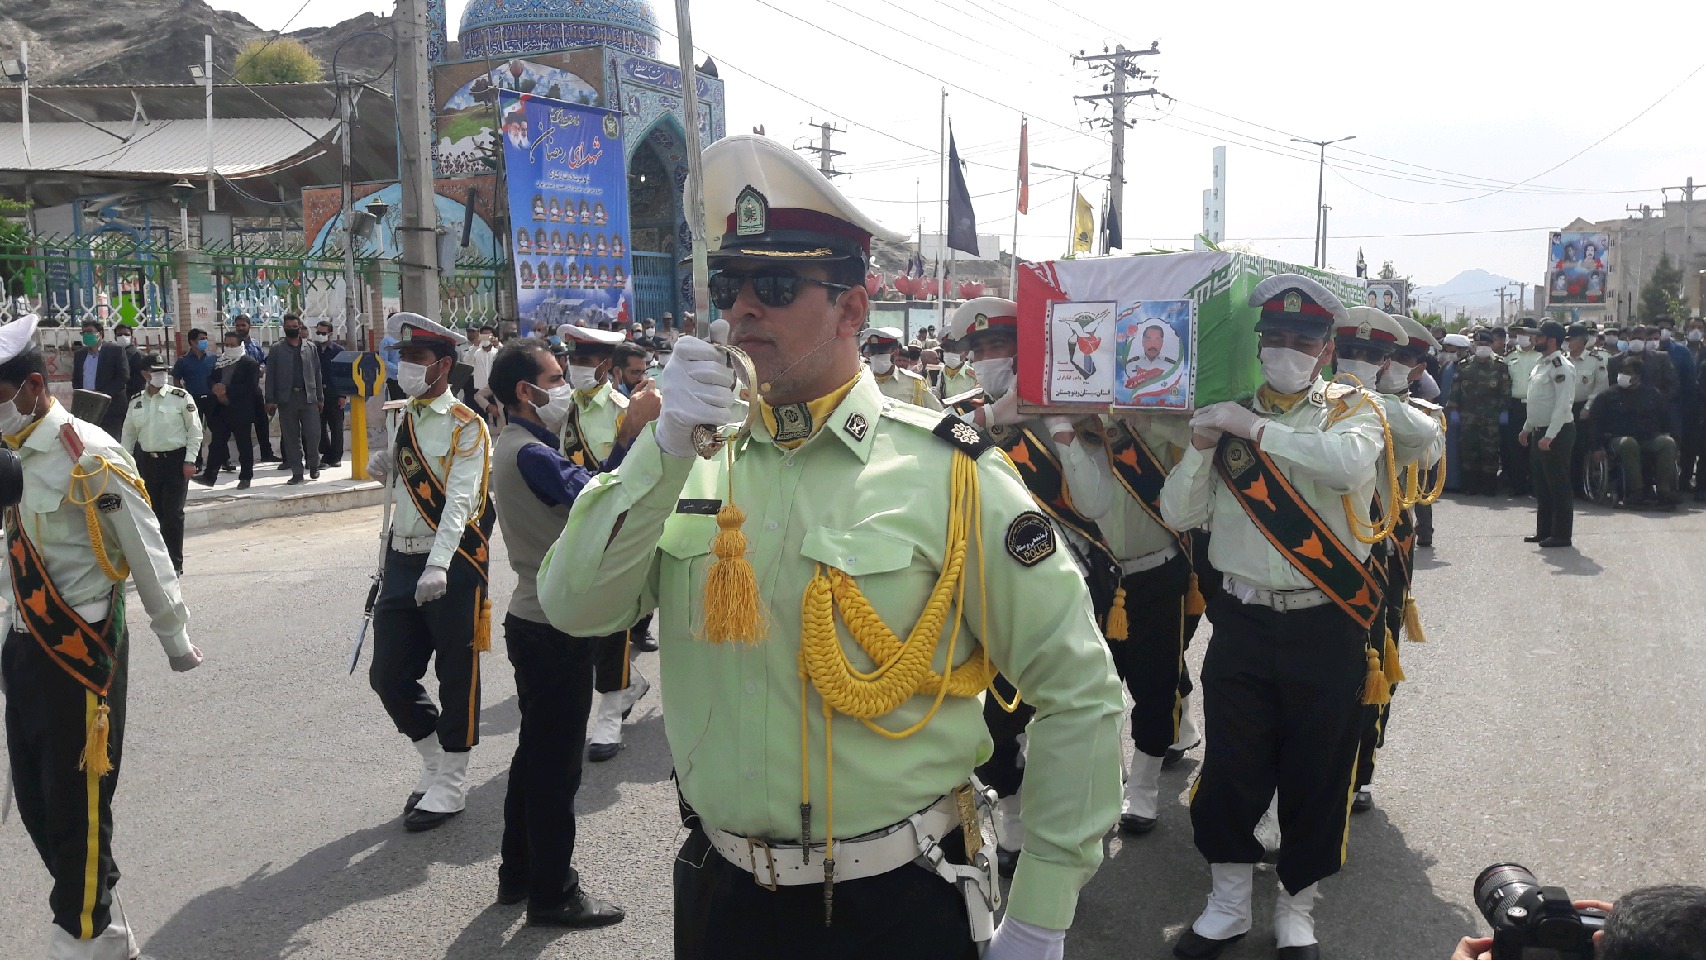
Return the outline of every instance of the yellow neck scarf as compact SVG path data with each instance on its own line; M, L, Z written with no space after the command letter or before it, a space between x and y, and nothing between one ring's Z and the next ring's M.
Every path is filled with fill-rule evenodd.
M829 394L801 404L786 404L779 408L760 402L760 413L766 428L778 446L784 449L794 449L813 437L850 392L859 377L855 377Z
M1266 408L1280 414L1288 413L1309 394L1309 388L1295 393L1285 394L1274 390L1265 383L1258 389L1257 398Z

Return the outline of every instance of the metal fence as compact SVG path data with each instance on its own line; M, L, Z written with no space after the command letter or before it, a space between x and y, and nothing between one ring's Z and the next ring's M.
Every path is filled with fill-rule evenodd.
M37 312L44 327L76 326L89 319L108 324L163 326L175 322L173 295L173 250L167 245L121 232L104 232L80 237L35 237L29 244L0 248L0 285L7 293L0 307L0 320L9 321L26 312Z

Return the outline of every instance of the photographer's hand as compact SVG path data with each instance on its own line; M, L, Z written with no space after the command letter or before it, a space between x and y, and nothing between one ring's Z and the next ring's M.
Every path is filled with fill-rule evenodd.
M1463 937L1459 943L1456 950L1452 956L1451 960L1490 960L1493 938L1485 938Z

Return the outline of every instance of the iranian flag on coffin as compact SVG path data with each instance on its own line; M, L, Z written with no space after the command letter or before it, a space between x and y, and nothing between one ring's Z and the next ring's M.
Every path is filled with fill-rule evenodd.
M1070 413L1111 407L1183 412L1216 402L1251 398L1261 381L1255 325L1261 311L1248 305L1249 294L1264 278L1283 273L1302 274L1320 282L1349 305L1361 304L1364 291L1360 282L1311 268L1241 253L1206 251L1021 263L1018 295L1019 353L1017 375L1023 409L1031 413L1047 409ZM1058 397L1071 391L1051 390L1050 371L1069 370L1054 354L1069 332L1050 328L1086 312L1058 306L1064 303L1084 303L1088 309L1115 303L1116 332L1096 331L1100 339L1115 342L1117 396L1113 403L1063 404Z

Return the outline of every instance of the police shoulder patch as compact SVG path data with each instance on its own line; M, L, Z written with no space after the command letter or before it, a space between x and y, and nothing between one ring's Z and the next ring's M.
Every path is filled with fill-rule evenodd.
M1561 383L1566 382L1567 376L1561 372L1554 375L1554 382Z
M116 512L121 508L122 504L120 496L116 493L109 492L102 495L98 498L97 503L98 508L103 512L109 513Z
M1057 541L1053 526L1042 514L1035 511L1027 511L1018 515L1010 524L1005 537L1006 550L1015 560L1026 567L1032 567L1054 554L1057 548Z
M1555 356L1551 362L1553 367L1561 367L1563 363L1562 357Z
M981 430L952 413L945 413L931 432L974 459L978 458L994 446L991 439Z

